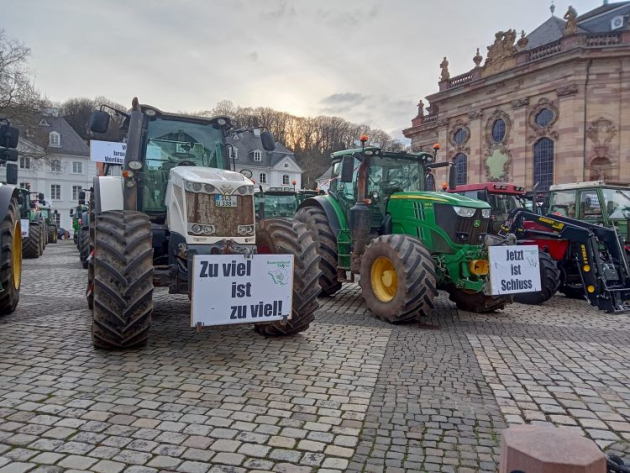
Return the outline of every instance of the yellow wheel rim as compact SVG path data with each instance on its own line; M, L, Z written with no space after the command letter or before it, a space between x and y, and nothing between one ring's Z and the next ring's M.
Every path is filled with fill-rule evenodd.
M17 290L20 288L21 284L22 258L22 246L21 225L18 219L15 224L13 237L12 248L12 259L13 281L14 288Z
M396 296L398 285L398 277L393 262L387 257L381 256L376 259L371 268L371 286L377 298L382 302L390 302Z

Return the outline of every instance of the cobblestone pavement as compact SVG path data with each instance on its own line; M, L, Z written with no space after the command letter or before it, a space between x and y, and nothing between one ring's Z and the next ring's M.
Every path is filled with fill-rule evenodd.
M334 298L324 299L315 322L307 332L291 338L271 339L256 335L249 326L210 329L199 333L189 328L189 304L187 298L156 291L156 307L150 343L143 349L120 352L94 350L90 338L90 315L83 296L85 274L71 241L48 246L43 258L24 261L24 282L18 311L0 319L0 473L57 471L136 472L237 472L257 470L283 472L378 471L497 471L501 430L514 423L547 423L578 430L606 449L630 455L630 330L627 315L605 315L582 302L557 297L541 308L514 304L505 311L484 316L458 311L442 296L432 317L421 325L391 326L372 317L364 307L356 285L348 285Z

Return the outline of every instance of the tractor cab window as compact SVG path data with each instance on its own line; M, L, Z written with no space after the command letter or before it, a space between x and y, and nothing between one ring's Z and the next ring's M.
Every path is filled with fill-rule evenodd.
M165 202L166 192L170 169L177 166L199 166L223 169L229 169L229 165L225 155L223 131L217 127L207 124L157 118L148 122L145 167L145 182L143 200L143 207L145 211L162 212L166 210Z
M603 189L603 194L608 218L612 220L625 220L630 219L630 190L608 189Z
M521 208L522 206L515 195L501 194L494 194L488 193L488 202L492 208L492 212L498 222L504 222L508 216L514 209Z
M333 166L330 184L330 192L343 199L354 202L356 198L356 192L355 194L357 180L358 170L360 162L357 158L354 158L353 163L353 169L354 169L352 182L340 182L341 174L342 162L340 161L333 164Z
M592 220L593 219L602 219L602 211L597 190L580 191L580 206L578 219Z
M576 194L575 190L570 190L566 191L557 191L552 194L550 202L550 213L572 218L575 218L576 198Z
M369 173L369 179L368 188L371 192L375 191L385 197L397 192L407 192L420 191L424 190L424 171L422 166L418 160L414 158L396 158L381 156L373 156L371 162Z

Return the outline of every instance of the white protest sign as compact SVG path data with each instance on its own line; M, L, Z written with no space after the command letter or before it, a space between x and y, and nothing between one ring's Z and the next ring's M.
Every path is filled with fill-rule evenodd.
M94 140L90 140L90 161L111 164L116 164L123 165L127 146L126 143L104 141Z
M490 275L492 291L492 295L499 295L540 291L541 287L539 261L538 246L534 245L518 245L514 246L489 246Z
M199 323L203 325L220 325L258 323L287 319L291 319L294 255L254 255L248 259L241 255L230 255L197 255L193 256L192 283L191 326L195 326Z
M28 238L29 234L30 221L27 219L21 219L20 222L21 230L21 234L22 238Z

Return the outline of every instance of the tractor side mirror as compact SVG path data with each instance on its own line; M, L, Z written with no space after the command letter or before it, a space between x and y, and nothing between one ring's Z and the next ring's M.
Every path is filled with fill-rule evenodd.
M45 197L43 193L39 193L38 195L38 199L41 203L45 203Z
M344 183L349 183L353 182L354 168L354 158L351 156L345 156L343 159L341 172L340 181Z
M4 125L0 125L0 146L6 147L11 149L15 149L18 145L19 135L19 129L11 126L7 124L2 124Z
M99 133L103 133L107 132L109 124L110 119L110 115L106 112L101 110L95 110L92 114L90 118L89 124L89 128L92 132Z
M74 213L74 209L70 209L70 213L69 211L70 217L73 217Z
M16 185L17 185L18 181L18 169L17 164L13 163L7 163L6 168L6 176L7 184Z
M79 201L85 201L86 197L86 195L85 191L80 191L79 194Z
M275 140L271 132L267 131L263 131L260 136L263 147L266 151L271 151L275 150Z
M455 165L451 165L450 169L449 170L449 189L451 190L455 190L457 185L457 168Z

